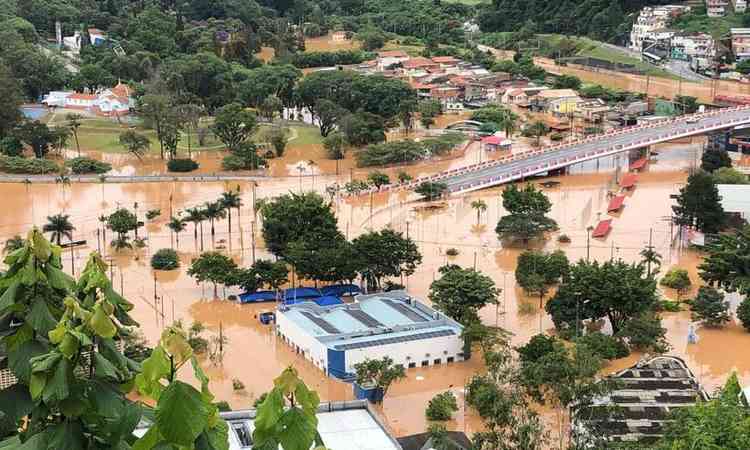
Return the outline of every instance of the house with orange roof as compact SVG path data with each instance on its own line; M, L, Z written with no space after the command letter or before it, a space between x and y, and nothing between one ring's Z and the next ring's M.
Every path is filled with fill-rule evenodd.
M404 70L426 70L430 68L435 69L439 68L440 65L427 58L423 57L414 57L410 58L402 63Z
M94 93L83 93L59 91L53 91L46 95L42 101L43 104L52 107L60 107L87 111L93 114L104 116L125 115L129 113L134 104L132 97L132 89L125 84L119 82L116 86Z
M398 64L402 64L406 61L410 59L409 55L402 51L398 50L394 51L384 51L378 52L377 63L377 68L379 71L383 71L390 67Z

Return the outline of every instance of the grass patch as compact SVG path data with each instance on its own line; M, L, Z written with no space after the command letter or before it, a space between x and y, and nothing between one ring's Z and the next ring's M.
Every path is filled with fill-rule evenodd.
M723 17L708 17L705 12L705 8L700 8L681 16L675 20L672 27L688 32L701 32L709 34L716 38L721 38L728 35L730 28L739 28L744 27L742 15L729 12Z
M381 51L402 51L406 53L410 56L420 56L424 49L424 45L412 45L402 44L397 41L388 41Z
M644 62L640 60L604 47L600 43L595 42L587 48L579 52L577 56L585 56L608 61L613 63L634 65L638 69L646 74L651 76L675 79L679 79L679 77L665 70Z

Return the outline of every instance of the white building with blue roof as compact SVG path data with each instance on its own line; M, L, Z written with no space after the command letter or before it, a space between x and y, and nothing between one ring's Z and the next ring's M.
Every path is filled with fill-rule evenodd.
M278 335L296 351L331 376L339 378L349 378L354 372L354 365L368 359L379 359L387 356L393 359L394 363L409 368L451 363L464 360L462 332L463 326L441 313L417 301L402 290L392 292L357 296L354 303L326 306L320 306L312 302L305 302L292 305L280 306L276 315Z

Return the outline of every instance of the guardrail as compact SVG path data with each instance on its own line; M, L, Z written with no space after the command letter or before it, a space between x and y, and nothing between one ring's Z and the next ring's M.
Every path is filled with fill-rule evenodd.
M672 124L685 123L689 120L700 120L738 111L750 111L750 105L716 110L669 119L642 125L626 127L591 136L571 142L563 143L523 152L505 157L450 170L404 183L385 185L377 189L371 189L360 192L359 195L366 195L372 192L383 192L393 190L404 190L413 189L425 182L436 182L521 160L550 153L567 148L572 149L579 145L600 142L605 142L612 137L633 134L645 130L659 128ZM588 152L583 155L566 159L553 167L548 163L528 169L522 169L513 173L521 172L520 178L545 171L552 170L599 157L670 140L725 128L734 124L745 123L750 123L750 117L740 119L730 119L712 127L700 126L689 128L686 132L661 134L654 138L644 139L628 144L618 144L599 151ZM462 184L449 189L449 193L476 190L480 188L514 180L507 174L483 178L481 183Z

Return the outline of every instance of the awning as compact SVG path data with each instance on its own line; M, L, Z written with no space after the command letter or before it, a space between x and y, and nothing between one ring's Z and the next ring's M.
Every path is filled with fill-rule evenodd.
M635 170L639 170L643 168L644 168L647 163L647 159L645 158L641 158L631 163L629 167L631 171Z
M609 219L600 221L592 233L592 237L597 238L605 237L609 232L611 228L612 219Z
M626 189L634 187L637 181L637 174L632 173L628 173L623 176L623 177L620 182L621 187Z
M608 208L608 212L614 212L619 211L622 207L624 203L625 197L624 195L620 195L613 198L612 199L609 204Z

